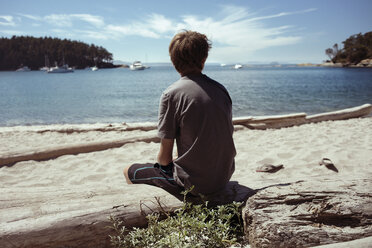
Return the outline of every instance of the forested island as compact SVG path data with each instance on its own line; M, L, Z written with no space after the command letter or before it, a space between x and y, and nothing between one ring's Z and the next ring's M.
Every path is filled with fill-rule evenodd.
M372 67L372 32L368 32L364 34L359 33L359 34L352 35L344 41L342 42L344 46L341 50L336 42L333 47L325 50L326 55L331 59L327 62L335 65L347 67Z
M102 47L93 44L89 45L83 42L47 37L43 37L37 38L29 36L14 36L11 38L0 38L0 70L14 70L22 66L27 66L33 70L37 70L42 67L47 66L51 66L66 64L77 69L95 66L102 68L111 68L115 67L112 62L113 58L112 54Z

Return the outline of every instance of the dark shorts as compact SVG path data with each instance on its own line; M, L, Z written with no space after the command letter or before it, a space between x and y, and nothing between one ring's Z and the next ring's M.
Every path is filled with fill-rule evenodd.
M172 163L167 166L160 166L158 163L154 164L149 163L145 164L133 164L128 170L128 174L129 178L133 184L146 184L156 186L161 188L174 195L179 195L185 189L178 185L173 177L174 165Z

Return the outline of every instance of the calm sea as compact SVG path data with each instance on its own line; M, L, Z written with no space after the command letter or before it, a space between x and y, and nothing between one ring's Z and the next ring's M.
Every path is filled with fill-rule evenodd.
M142 71L132 71L123 68L113 69L103 69L95 72L88 70L77 70L73 73L61 74L48 74L40 71L22 72L0 72L0 126L29 125L63 123L100 123L157 121L158 102L162 91L180 77L170 65L154 65L149 69ZM229 91L233 101L233 117L246 116L274 115L301 112L312 114L342 109L372 102L372 69L358 68L285 67L275 68L243 68L236 71L229 66L223 67L218 65L207 65L204 73L223 84Z

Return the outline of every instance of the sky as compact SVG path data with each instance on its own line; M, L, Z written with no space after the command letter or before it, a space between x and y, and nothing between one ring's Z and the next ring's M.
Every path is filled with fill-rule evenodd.
M49 0L0 0L0 38L24 35L38 37L54 37L79 41L104 47L113 54L113 59L128 62L139 60L146 63L157 62L170 62L168 51L169 42L176 33L184 29L191 30L206 34L213 44L207 62L220 63L320 63L328 58L323 51L337 43L342 47L342 41L355 34L372 31L372 0L223 0L135 0L99 0L65 0L61 1Z

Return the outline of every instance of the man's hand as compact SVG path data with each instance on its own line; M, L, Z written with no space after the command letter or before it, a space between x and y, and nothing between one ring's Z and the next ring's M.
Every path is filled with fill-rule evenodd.
M172 162L173 160L172 156L173 152L174 139L161 139L160 145L160 149L158 155L158 163L161 165L165 166Z

